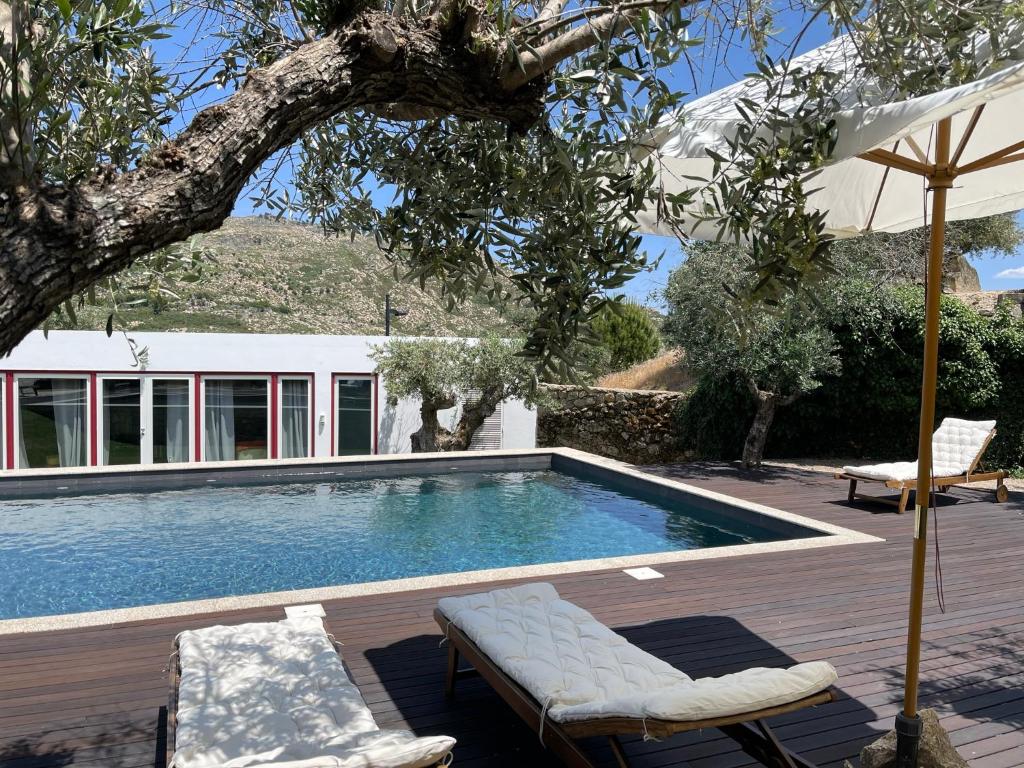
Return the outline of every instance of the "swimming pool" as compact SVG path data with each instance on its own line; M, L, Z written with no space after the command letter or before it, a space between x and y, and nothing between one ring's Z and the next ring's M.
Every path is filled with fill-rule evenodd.
M237 486L196 487L40 498L8 498L0 503L0 618L10 619L318 587L526 565L689 550L822 536L822 530L674 494L577 472L557 471L549 467L384 476Z

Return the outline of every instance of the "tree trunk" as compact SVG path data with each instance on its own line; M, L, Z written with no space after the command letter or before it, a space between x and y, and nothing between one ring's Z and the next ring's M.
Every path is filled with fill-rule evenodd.
M754 420L747 435L744 445L741 460L744 467L750 468L761 465L768 434L775 417L778 407L790 404L796 399L797 395L788 395L784 396L777 393L761 390L754 382L748 382L748 387L754 396L757 404L757 408Z
M440 425L437 415L438 410L454 407L455 399L448 401L424 401L421 407L421 428L411 436L412 452L461 451L468 450L473 436L486 419L494 413L500 400L500 393L488 392L483 393L480 398L464 405L458 422L454 430L450 431Z
M411 452L416 453L425 453L452 450L446 446L450 432L441 426L437 415L439 410L450 408L455 405L455 398L446 399L424 399L420 406L421 424L419 429L411 435Z
M8 354L21 339L48 318L57 306L104 278L126 268L136 257L222 225L245 183L270 154L294 142L307 129L345 111L358 109L404 121L451 115L466 120L488 119L506 122L512 130L524 131L541 117L546 82L543 76L512 91L502 88L491 66L483 66L471 45L451 45L446 28L370 11L342 29L305 45L263 69L252 72L241 88L223 103L207 108L176 138L153 148L136 169L121 173L106 169L79 185L64 187L32 179L4 184L0 190L0 355Z
M768 432L774 419L777 406L777 396L773 393L758 390L757 398L757 408L755 418L746 438L743 449L742 458L743 465L748 468L760 465L762 460Z
M444 450L468 450L472 441L473 436L487 418L495 412L501 399L499 391L484 391L478 399L464 404L459 421L454 430L447 439L448 445Z

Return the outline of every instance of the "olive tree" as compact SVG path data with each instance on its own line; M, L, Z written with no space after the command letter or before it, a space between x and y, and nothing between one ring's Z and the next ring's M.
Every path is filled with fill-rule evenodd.
M685 262L671 274L665 294L669 312L663 331L667 338L684 349L686 364L697 376L718 381L738 375L756 401L756 413L743 446L742 462L749 467L762 461L767 436L777 410L820 386L823 378L838 371L840 363L823 307L803 294L791 293L772 305L759 300L743 303L735 302L736 292L748 289L757 276L745 269L750 259L740 248L718 244L695 242L688 245Z
M400 398L413 397L420 399L421 427L411 436L412 452L467 450L475 433L501 402L509 398L520 398L530 405L535 404L540 395L534 384L534 370L530 361L520 354L522 343L488 336L476 342L463 339L396 339L374 348L371 355L383 380L390 404L395 405ZM437 412L461 405L459 418L453 430L449 430L440 424Z

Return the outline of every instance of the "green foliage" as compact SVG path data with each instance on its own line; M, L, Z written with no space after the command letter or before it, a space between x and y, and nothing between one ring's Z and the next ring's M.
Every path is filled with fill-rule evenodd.
M195 237L184 243L145 254L126 270L104 279L73 301L66 302L55 312L44 326L44 331L54 328L72 329L82 327L78 314L86 307L103 307L106 318L105 324L107 335L111 335L115 325L123 327L126 313L136 308L145 307L154 315L159 315L168 305L180 300L179 291L185 284L198 282L202 277L204 265L211 257L210 251Z
M30 43L18 47L21 60L28 66L33 78L22 86L20 98L0 101L0 124L25 124L34 144L31 161L34 172L48 181L75 182L92 175L102 166L124 169L139 161L150 147L162 140L182 95L174 76L158 68L151 44L169 36L166 21L156 17L150 4L141 0L64 0L52 3L22 3L22 8L30 9L33 32ZM12 76L8 59L0 56L0 92L4 92Z
M710 460L733 460L740 456L756 409L747 385L739 376L729 375L720 377L705 377L700 379L687 398L680 403L675 414L676 427L679 445L699 458Z
M783 396L798 396L818 388L823 377L835 373L839 366L834 340L826 324L828 310L821 301L812 301L808 296L794 293L781 296L772 306L760 300L747 301L737 300L736 295L750 290L758 278L746 268L748 257L740 248L718 244L695 242L688 245L686 260L671 276L665 294L669 309L664 331L667 338L685 350L686 364L702 378L714 380L732 376L759 390Z
M871 3L862 0L840 12L849 19L862 15L854 25L861 50L886 51L890 54L863 56L867 70L892 92L893 99L921 95L975 80L999 64L1019 40L1019 25L1024 11L1020 3L1003 0L906 0L888 3ZM985 30L983 42L976 40L978 30ZM870 6L870 13L862 13Z
M521 343L489 335L475 343L464 339L394 339L385 344L374 347L371 358L376 364L392 405L402 398L419 397L426 401L448 404L439 407L449 407L472 393L490 391L496 402L512 397L521 398L529 405L535 404L541 395L534 385L534 371L530 361L520 354Z
M483 292L492 301L520 299L531 309L525 349L544 374L566 379L576 337L603 310L607 297L647 265L640 239L633 230L637 214L658 195L652 191L653 169L642 164L623 168L619 158L634 152L685 94L667 73L678 67L683 56L709 73L721 63L722 41L744 39L749 43L769 95L764 104L742 104L750 118L735 137L731 157L717 157L708 216L721 224L723 238L748 242L753 279L746 290L757 297L786 304L806 279L818 280L827 256L820 213L806 208L812 172L829 158L836 84L826 73L793 71L766 56L769 41L785 48L773 21L790 4L765 0L630 5L627 25L507 97L534 108L517 125L450 117L461 95L439 87L424 106L436 107L440 116L424 120L389 119L357 110L316 121L295 144L268 157L248 190L252 204L316 221L333 232L373 234L387 251L397 274L424 285L431 280L453 305ZM53 3L18 3L32 11L11 61L0 56L0 122L33 137L32 160L40 179L69 183L146 164L148 153L191 118L192 105L208 103L217 88L230 92L254 69L278 61L321 34L333 34L369 7L402 17L414 31L446 35L482 88L495 87L494 73L514 69L564 31L584 32L592 17L615 7L599 1L570 4L560 17L539 23L532 0L434 3L427 0L57 0ZM1020 5L995 0L911 0L901 4L840 0L805 3L799 7L809 20L826 13L839 28L856 29L873 54L864 61L901 93L920 93L963 80L997 62ZM175 26L191 35L187 51L159 64L152 45ZM993 32L992 52L978 60L972 36L981 29ZM671 212L687 202L687 195L656 201ZM467 14L450 29L439 29L453 14Z
M923 290L915 285L880 286L874 291L851 295L846 315L830 326L843 367L823 386L778 413L767 447L768 455L791 457L864 457L872 459L910 459L916 454L923 340ZM987 465L1007 469L1024 465L1024 322L1002 307L993 318L983 316L953 297L943 296L941 304L937 419L947 416L997 420L998 435L987 453ZM742 435L752 412L751 398L734 379L704 379L680 413L679 424L682 443L708 458L736 458L742 448Z
M609 352L609 365L612 370L619 371L654 357L660 349L659 332L649 312L641 306L632 302L624 301L608 303L603 312L596 316L591 326L602 344Z
M829 245L829 258L838 273L844 275L867 272L877 281L914 281L923 279L925 268L930 230L927 226L899 233L872 233L858 237L832 241ZM947 222L945 234L945 259L947 263L966 254L1013 255L1024 242L1024 231L1017 222L1017 213L1010 213L969 220Z
M827 245L830 238L823 234L826 213L807 205L817 171L825 165L833 151L837 136L833 114L839 107L835 94L841 75L822 66L810 72L768 59L760 62L752 78L764 85L764 98L757 102L745 97L736 104L741 119L733 135L723 137L731 150L723 155L709 149L714 168L701 197L703 212L696 219L709 220L718 226L718 241L744 244L750 273L756 278L733 288L737 295L756 301L787 301L809 275L826 267ZM692 192L670 199L676 212L691 201Z
M374 347L371 358L376 364L376 372L381 376L388 395L389 404L395 406L401 398L419 397L427 401L438 401L454 403L460 390L464 387L465 362L468 345L464 340L426 339L405 340L396 338L387 344Z

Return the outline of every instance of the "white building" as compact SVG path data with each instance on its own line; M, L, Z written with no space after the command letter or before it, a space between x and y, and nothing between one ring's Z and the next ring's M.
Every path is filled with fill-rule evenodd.
M121 334L86 331L33 332L0 365L0 468L75 466L344 455L409 452L411 435L420 427L419 402L407 398L393 408L368 356L372 346L387 342L387 337L264 334L134 333L135 351ZM535 445L535 413L520 402L508 400L478 432L474 444L485 448L529 448ZM453 424L458 415L454 409L443 414L442 424ZM135 352L144 348L148 351L141 366Z

